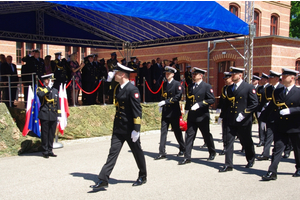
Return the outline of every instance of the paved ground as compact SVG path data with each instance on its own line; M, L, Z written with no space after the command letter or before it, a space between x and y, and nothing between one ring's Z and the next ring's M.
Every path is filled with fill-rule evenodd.
M136 180L138 171L135 162L127 144L124 145L116 166L111 175L109 188L95 192L89 188L97 179L97 175L106 160L110 143L110 137L85 139L65 142L64 148L54 150L58 157L46 159L42 158L40 153L0 159L0 199L31 199L127 199L298 199L300 194L299 187L300 178L293 178L292 175L295 171L293 155L288 159L283 159L279 166L278 180L267 182L260 181L260 176L265 173L271 161L257 161L252 169L245 169L246 161L244 155L238 152L242 148L237 140L235 145L236 153L234 157L235 169L231 172L219 173L218 168L224 164L224 156L217 156L215 160L210 162L206 161L208 154L207 149L202 149L198 147L204 143L200 133L198 133L192 155L192 163L182 166L176 164L182 159L175 156L178 151L176 142L173 132L169 131L167 149L168 155L167 159L158 161L152 160L158 153L159 131L153 131L142 134L142 146L144 150L148 169L148 181L145 185L138 187L131 187L132 183ZM221 137L220 125L211 125L211 131L215 139L215 144L219 153L223 144L218 142ZM254 131L254 142L258 143L257 132ZM256 149L257 155L261 153L262 147ZM253 130L258 130L256 125Z

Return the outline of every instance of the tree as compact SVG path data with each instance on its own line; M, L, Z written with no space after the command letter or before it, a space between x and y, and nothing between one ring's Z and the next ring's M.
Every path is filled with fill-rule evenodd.
M290 19L290 29L289 36L292 37L296 38L300 38L300 2L298 1L291 1Z

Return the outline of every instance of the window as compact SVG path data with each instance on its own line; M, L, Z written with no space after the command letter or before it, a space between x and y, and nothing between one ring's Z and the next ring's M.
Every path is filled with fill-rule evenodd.
M277 31L278 27L278 17L274 15L272 15L271 18L270 33L270 35L278 35L278 29Z
M41 44L36 44L36 50L37 48L40 52L40 56L42 59L43 55L43 45Z
M68 59L68 55L72 54L71 53L71 47L69 46L65 46L65 58Z
M229 11L238 17L238 6L234 5L230 5L229 10Z
M33 43L26 43L26 55L30 55L33 48Z
M85 47L81 47L81 61L83 61L85 56L86 56L86 48Z
M254 11L254 23L256 30L256 36L259 36L259 12L258 11Z
M295 66L295 70L300 71L300 59L299 57L296 61Z
M78 47L73 47L73 53L78 52Z
M22 42L16 42L16 62L19 66L21 64L22 60L21 61L22 57Z

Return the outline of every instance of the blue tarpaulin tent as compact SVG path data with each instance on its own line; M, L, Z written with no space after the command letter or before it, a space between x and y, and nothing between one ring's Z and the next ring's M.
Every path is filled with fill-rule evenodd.
M14 1L0 1L0 39L52 44L71 45L110 48L122 47L123 43L129 41L134 47L146 47L179 43L194 42L236 37L249 34L248 24L243 21L215 2L207 1L36 1L32 2Z

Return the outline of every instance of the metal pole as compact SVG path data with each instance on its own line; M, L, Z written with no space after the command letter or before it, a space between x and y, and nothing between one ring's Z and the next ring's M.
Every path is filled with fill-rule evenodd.
M36 84L38 87L38 79L39 81L38 75L36 75ZM35 89L35 87L32 88Z
M105 85L104 86L105 82L104 80L105 80L104 76L102 79L102 84L101 82L102 86L103 94L102 93L103 99L103 105L106 105L105 100L105 87L104 89Z
M34 72L32 75L32 88L34 88Z
M75 78L73 75L72 79L73 85L72 84L73 92L73 106L75 107L76 106L75 103L76 105L75 100Z
M145 77L143 77L143 102L146 103L145 100Z
M209 79L210 71L209 73L210 61L210 41L208 41L208 45L207 58L207 82L209 85Z
M9 94L9 107L13 107L11 105L11 85L10 76L8 76L8 80Z

